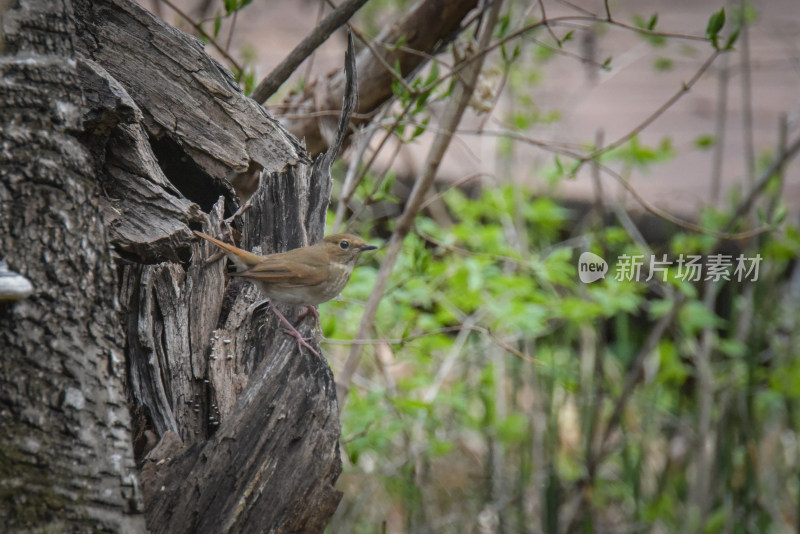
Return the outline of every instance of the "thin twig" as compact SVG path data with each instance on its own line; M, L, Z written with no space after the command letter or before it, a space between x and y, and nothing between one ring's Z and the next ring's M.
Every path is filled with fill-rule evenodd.
M573 9L586 15L596 17L594 13L588 10L570 2L566 0L556 0L560 3L568 6Z
M310 81L314 62L316 55L316 50L310 54L306 62L305 69L305 74L304 79ZM315 23L315 27L319 25L323 17L325 10L326 3L325 0L319 0L319 8L317 13L317 17Z
M555 34L549 24L548 21L544 4L544 0L538 0L538 4L540 8L541 16L541 20L546 28L551 37L555 40L559 48L562 46L562 41Z
M511 262L525 268L530 269L534 268L533 264L525 260L506 255L471 251L457 246L447 244L439 240L415 226L414 231L418 236L432 244L444 250L466 257L482 258L500 262Z
M362 346L382 344L393 345L405 345L415 340L434 335L452 333L468 330L485 335L494 343L499 347L511 354L523 360L540 365L543 363L526 352L517 349L502 340L488 328L483 326L461 324L436 329L409 335L401 338L374 338L352 339L321 338L321 342L330 344L351 346L358 345ZM547 331L540 335L547 335Z
M776 171L778 182L778 186L769 201L767 208L767 221L771 220L779 201L782 197L785 179L784 172L785 162ZM787 117L784 113L779 117L777 151L777 158L783 160L787 149L788 123Z
M688 82L683 83L680 89L675 93L655 111L633 129L617 140L587 156L585 160L592 160L618 147L627 142L646 128L662 115L693 87L721 53L719 50L715 50L705 61Z
M674 300L669 312L660 318L633 359L628 369L622 391L616 403L608 423L602 435L600 448L592 459L592 463L596 465L600 461L611 451L610 438L621 422L623 412L635 388L644 377L644 365L646 357L653 351L663 336L667 329L673 322L680 308L684 302L684 298L679 296Z
M478 172L466 176L448 185L448 187L441 191L439 191L435 194L430 196L420 207L420 210L424 210L427 206L443 197L445 195L450 191L468 182L481 177L496 178L493 174L485 172Z
M721 59L722 64L719 69L718 73L715 118L715 140L714 151L712 156L711 185L710 197L712 204L717 204L720 196L721 176L724 157L726 123L728 112L728 88L730 76L729 60L729 56L725 55Z
M595 198L594 208L597 214L598 220L602 223L605 213L604 194L602 184L600 177L600 168L597 160L593 160L592 164L591 173L594 188ZM595 149L599 149L603 147L604 139L604 133L602 129L600 129L596 132L595 141Z
M769 182L773 175L781 171L786 164L800 151L800 137L797 137L786 149L776 156L770 165L762 174L760 178L751 189L745 199L738 205L736 210L724 228L724 231L729 231L737 222L740 217L751 209L753 203Z
M162 0L165 4L175 11L178 15L188 22L200 35L207 39L212 46L240 73L244 71L242 68L234 58L222 47L217 43L215 39L205 32L201 26L193 20L170 0Z
M456 83L451 98L442 118L441 124L445 132L437 135L433 142L425 165L412 190L408 201L391 237L373 289L360 322L357 337L363 337L369 330L374 321L378 306L386 289L390 275L398 258L403 242L413 226L413 222L429 188L433 182L440 164L470 99L477 81L483 61L478 59L466 70L462 82ZM340 410L344 404L351 380L359 364L362 351L360 346L354 344L340 376L338 398L341 399ZM480 33L478 50L488 46L503 0L496 0L489 10Z
M403 145L399 142L395 144L394 149L377 179L372 189L367 195L363 202L353 212L345 224L345 228L350 228L357 221L359 221L365 210L371 205L374 198L378 192L382 188L395 161L399 155ZM359 183L364 179L365 175L363 171L359 179ZM348 206L351 200L348 199Z
M740 54L740 71L742 102L742 118L743 142L744 148L743 153L747 186L752 187L755 181L755 154L753 134L752 93L749 35L749 26L746 20L747 5L744 0L739 0L740 18L739 22L740 32L738 47Z
M375 42L378 44L389 50L396 50L404 52L410 55L415 55L428 61L435 62L448 70L452 69L452 65L449 63L439 58L438 56L403 45L397 46L390 43L382 42Z
M647 36L652 36L705 42L709 40L704 36L700 36L675 33L654 31L594 16L583 16L572 15L547 19L546 24L554 25L570 24L576 22L596 23L600 22L632 31ZM489 53L508 42L545 25L545 21L540 20L523 27L498 40L469 58L465 59L462 63L454 67L453 71L438 80L437 84L456 74L469 63Z
M332 227L338 231L340 229L349 200L358 184L356 180L359 164L360 164L373 136L378 130L382 121L382 115L388 111L389 106L385 106L376 120L372 121L362 134L359 139L347 170L340 195L340 201L337 207Z
M554 53L555 54L570 58L580 60L582 63L592 65L601 69L605 67L605 65L595 60L570 51L560 47L555 47L535 38L530 38L530 41Z
M402 75L402 73L395 71L394 67L387 62L383 55L378 52L371 41L368 39L356 28L352 24L348 23L348 27L356 36L370 51L375 58L387 71L410 95L415 96L426 89L425 88L418 90L411 87L406 81Z
M697 454L694 464L693 475L689 483L687 503L691 503L690 511L699 513L688 514L683 528L685 532L701 532L702 530L692 530L692 518L698 517L698 524L703 524L708 510L708 492L711 486L711 475L713 468L711 433L712 406L716 389L711 360L712 353L717 341L716 326L708 323L701 332L699 348L694 356L695 374L695 391L697 406L696 432L694 437ZM715 304L721 285L720 281L706 280L704 284L703 303L709 314L715 314Z
M268 75L261 81L251 95L254 100L262 104L266 102L280 87L306 58L324 42L325 42L334 31L347 22L352 16L368 0L347 0L334 10Z
M489 130L478 130L460 129L455 133L469 135L484 135L498 137L505 137L558 154L573 158L580 161L584 156L576 151L581 147L574 145L549 141L542 141L531 138L519 132L507 129Z
M230 27L229 28L228 37L226 42L225 51L229 51L235 27L237 22L238 14L239 10L235 10L233 15Z
M714 236L719 239L726 239L735 240L748 238L772 230L771 226L762 226L751 230L735 233L729 233L731 225L727 226L723 231L718 231L706 228L676 216L653 205L646 200L618 173L612 169L606 166L601 164L600 168L619 182L636 200L641 206L651 213L680 227L697 233Z
M395 131L398 126L414 104L414 100L411 98L405 107L392 123L366 163L350 189L343 192L340 202L347 204L351 199L357 187L361 182L372 167L378 155L391 137L395 135ZM350 217L346 226L348 226L361 215L367 204L365 203L361 208ZM381 179L376 185L370 196L374 195L375 191L383 184ZM388 173L388 165L386 170ZM391 159L393 160L396 154ZM383 175L386 176L386 171Z
M332 117L339 117L341 114L341 110L329 109L331 110L323 110L292 114L281 114L281 119L302 119L309 118ZM366 121L372 120L378 111L366 113L353 113L351 118ZM269 111L284 109L295 109L297 106L289 105L283 105L277 104L266 106Z
M434 401L441 387L452 370L464 347L468 339L469 334L480 319L484 313L481 307L476 312L467 317L463 322L462 327L452 345L447 355L437 371L433 382L423 394L422 397L423 402L430 403Z
M772 227L767 225L746 231L734 233L729 233L733 225L729 224L724 230L718 231L700 226L690 221L681 218L657 207L642 197L634 187L617 172L604 164L600 164L598 160L591 155L582 156L566 148L554 148L551 143L530 138L520 133L509 130L485 130L481 132L476 130L456 130L461 134L480 134L502 136L517 140L552 152L570 157L580 161L597 161L597 167L620 183L644 209L656 216L683 228L697 233L714 236L720 239L728 239L735 240L748 238L769 231ZM751 192L751 196L757 195L760 190L765 186L769 177L800 149L799 140L791 145L783 155L770 166L771 172L759 182L760 188ZM607 149L595 150L595 153L602 153ZM752 202L753 198L749 196L746 201ZM431 127L432 131L436 131L436 127Z

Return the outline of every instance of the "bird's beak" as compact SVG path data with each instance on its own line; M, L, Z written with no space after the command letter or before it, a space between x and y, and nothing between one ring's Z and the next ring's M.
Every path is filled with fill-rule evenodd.
M378 249L378 247L373 245L365 244L360 249L363 253L363 251L374 250Z

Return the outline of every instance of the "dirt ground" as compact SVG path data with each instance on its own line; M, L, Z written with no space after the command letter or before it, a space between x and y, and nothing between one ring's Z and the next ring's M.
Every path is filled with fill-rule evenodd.
M716 135L717 101L722 86L728 97L722 146L719 197L723 203L735 190L747 187L744 100L743 53L749 49L753 148L758 160L776 152L780 118L786 117L790 140L800 134L800 0L753 0L757 19L748 32L748 48L740 38L737 50L716 61L691 90L641 134L641 143L655 146L668 136L676 151L675 157L644 172L633 171L629 181L649 203L691 217L699 207L712 201L713 148L702 150L694 145L700 135ZM566 49L585 56L588 49L599 63L612 56L610 72L587 66L573 57L557 57L544 64L535 63L531 40L523 41L523 65L530 70L536 69L538 82L512 88L516 94L529 96L533 106L545 114L556 111L561 120L534 125L524 133L535 140L574 143L592 143L600 131L608 144L636 127L688 82L711 53L711 46L701 42L671 40L663 48L655 48L631 32L616 28L596 27L593 48L588 45L586 30L578 30ZM254 57L257 79L267 74L287 53L309 33L318 19L320 3L315 0L255 0L238 18L230 47L238 59L247 48ZM461 134L453 144L440 172L442 180L457 180L472 173L486 172L499 182L513 180L546 190L545 171L554 163L552 154L517 142L511 158L499 154L496 138ZM616 19L630 24L634 13L647 18L658 12L658 30L686 34L703 35L709 15L721 7L722 2L703 0L615 0L610 5ZM341 67L346 39L340 30L284 86L283 92L298 84L299 77L316 76ZM482 124L490 131L509 127L508 117L517 101L504 94L491 117L468 117L466 129ZM417 143L406 148L394 165L400 175L412 175L421 168L429 139L424 137ZM581 172L576 180L562 181L556 193L569 200L588 200L594 197L594 186L588 172ZM794 215L800 214L800 162L787 167L784 197ZM603 189L608 201L625 198L625 203L636 210L636 203L628 196L624 197L614 179L603 177ZM379 30L383 21L376 21L367 4L356 23L367 32ZM568 7L555 0L547 2L549 18L568 12ZM603 12L601 0L583 0L572 2L593 12ZM161 4L161 15L172 24L179 22L171 8ZM653 64L668 57L671 68L659 72ZM199 2L186 0L177 3L189 10ZM729 16L740 3L736 0L726 7ZM226 41L228 25L223 25L221 42ZM531 15L538 15L538 4L532 2ZM155 0L141 0L151 10Z

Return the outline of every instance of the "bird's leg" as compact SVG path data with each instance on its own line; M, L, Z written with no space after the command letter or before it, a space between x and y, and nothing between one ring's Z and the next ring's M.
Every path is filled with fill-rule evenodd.
M308 343L309 338L303 338L301 334L297 330L285 317L271 301L270 301L268 305L275 313L278 317L288 328L283 331L295 338L298 344L298 348L302 351L302 346L304 346L310 350L314 354L321 359L322 359L321 355Z
M314 316L319 323L320 317L316 307L309 305L305 310L298 315L297 319L298 321L310 314Z

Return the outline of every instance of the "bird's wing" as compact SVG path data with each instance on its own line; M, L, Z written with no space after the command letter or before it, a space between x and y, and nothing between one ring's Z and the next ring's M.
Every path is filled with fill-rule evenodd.
M237 267L240 270L246 270L251 268L258 264L263 259L261 256L251 253L228 244L221 241L201 232L195 231L195 234L209 241L222 249L225 253Z
M286 287L299 287L319 284L327 279L327 268L325 264L307 257L299 258L297 254L302 249L296 249L288 252L275 254L260 258L262 260L258 264L244 271L238 272L233 276L239 276L270 284L279 284Z

